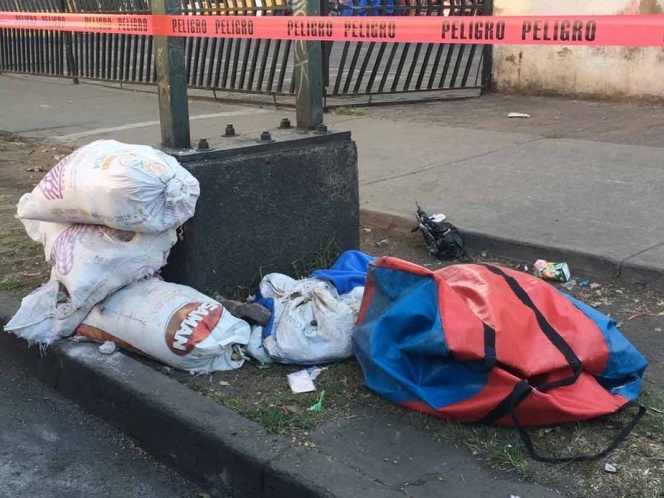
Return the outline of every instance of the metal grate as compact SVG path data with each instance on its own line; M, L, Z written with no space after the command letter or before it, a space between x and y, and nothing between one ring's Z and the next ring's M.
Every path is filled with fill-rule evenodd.
M369 42L323 42L323 74L328 96L370 95L449 90L481 89L487 49L476 45ZM23 29L0 29L0 71L124 82L153 84L156 80L153 40L151 36L89 33L63 33ZM250 39L187 38L184 43L187 79L189 87L222 91L294 95L294 49L290 40ZM333 16L473 16L490 14L489 0L334 0L328 4L323 0L322 14ZM13 11L150 14L150 0L0 0L0 10ZM293 15L290 0L202 0L181 2L183 16L228 16L241 15L260 16Z

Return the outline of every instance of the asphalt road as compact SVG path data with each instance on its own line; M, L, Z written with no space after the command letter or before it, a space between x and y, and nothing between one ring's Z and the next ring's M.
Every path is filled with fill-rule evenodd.
M157 462L121 433L99 420L85 413L31 376L25 374L5 358L0 357L0 376L2 383L0 390L0 498L30 497L49 498L105 497L178 498L198 497L197 487Z

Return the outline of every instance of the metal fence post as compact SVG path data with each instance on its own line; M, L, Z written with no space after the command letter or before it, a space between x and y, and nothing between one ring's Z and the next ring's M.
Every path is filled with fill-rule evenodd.
M323 123L323 85L322 42L315 41L309 42L302 40L295 40L295 64L294 71L296 98L296 116L298 128L313 130ZM320 16L320 0L293 0L293 16Z
M185 69L184 42L181 37L154 37L155 57L161 129L162 147L173 149L187 149L191 147L187 90L187 81ZM152 14L157 15L174 15L181 14L180 0L151 0Z
M77 65L73 50L73 36L71 32L64 32L63 34L65 45L65 49L67 65L74 84L79 84L78 71ZM64 13L68 13L68 8L66 0L60 0L60 12Z
M483 47L482 62L482 71L481 82L482 88L481 93L482 95L493 91L493 56L494 48L492 44L488 44ZM488 16L493 15L493 0L484 0L483 15Z

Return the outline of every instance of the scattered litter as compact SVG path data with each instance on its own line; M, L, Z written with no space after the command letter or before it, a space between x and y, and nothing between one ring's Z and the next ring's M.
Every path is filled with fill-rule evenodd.
M604 470L608 473L616 473L617 471L617 467L610 463L605 463Z
M516 495L510 495L510 498L521 498L520 496Z
M325 395L325 390L322 390L319 396L317 401L311 406L306 410L316 412L321 412L323 409L323 402Z
M310 367L307 371L311 380L315 381L321 373L329 367Z
M288 379L292 390L296 394L303 392L308 392L315 391L315 386L313 383L323 371L329 367L310 367L310 368L299 371L288 375ZM300 390L305 389L307 390Z
M529 271L529 269L528 265L524 265L524 271L527 272Z
M375 243L375 246L380 247L384 246L385 245L389 244L389 239L383 239Z
M300 406L296 405L287 405L285 408L289 411L293 413L301 413L303 410Z
M308 392L312 392L316 390L315 386L310 376L308 371L305 369L294 373L288 374L287 378L292 391L295 394L305 393Z
M615 292L618 294L622 294L625 292L621 289L615 289Z
M221 386L230 386L230 383L226 381L220 381L217 383Z
M371 233L372 231L372 229L370 228L364 228L363 231L367 233Z
M482 257L485 258L489 255L488 254L486 251L483 251L481 254Z
M25 170L28 172L43 172L44 170L42 166L41 166L34 168L36 167L28 168Z
M117 348L115 342L111 341L105 341L104 343L99 346L99 351L101 354L108 355L113 354L116 350Z
M585 287L589 286L590 283L589 280L584 280L578 283L579 287Z
M36 277L41 275L41 273L39 272L31 272L23 271L25 272L21 272L21 275L25 277Z
M508 118L519 118L526 119L531 117L531 115L527 113L511 112L508 114Z
M662 332L662 328L657 327L658 328L653 329L657 332Z
M570 278L570 272L567 263L564 262L560 263L548 262L544 260L537 260L534 265L535 275L540 278L547 280L553 280L563 282L567 282Z
M418 204L416 213L419 225L411 231L413 232L419 229L422 233L425 244L431 254L442 260L452 260L457 259L461 262L471 262L472 260L465 251L465 246L463 238L458 229L452 224L446 221L436 221L436 216L430 216L424 212Z
M593 290L599 289L601 286L600 284L596 283L591 283L590 285L590 289Z
M206 373L239 368L244 362L244 356L239 350L239 345L246 345L249 340L250 326L224 310L221 304L189 287L165 282L156 278L150 278L130 285L117 292L95 307L77 330L79 334L98 341L112 340L122 347L145 355L172 367L195 373Z
M563 284L562 285L563 288L569 291L573 290L573 289L577 284L576 280L573 279Z

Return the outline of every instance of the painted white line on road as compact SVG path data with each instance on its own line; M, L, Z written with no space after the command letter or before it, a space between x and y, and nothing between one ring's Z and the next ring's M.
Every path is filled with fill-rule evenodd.
M75 141L87 137L109 133L160 125L160 121L143 121L145 122L132 123L115 127L101 128L75 133L64 135L51 136L50 139L65 142ZM270 113L271 111L263 109L242 109L244 110L231 111L209 114L190 116L190 121L207 119L211 119L227 117Z

